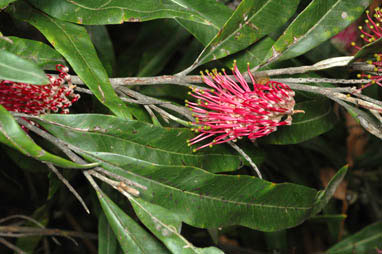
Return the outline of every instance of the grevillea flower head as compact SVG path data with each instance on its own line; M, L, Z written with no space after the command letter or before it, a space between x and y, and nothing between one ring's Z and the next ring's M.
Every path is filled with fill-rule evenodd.
M75 86L71 84L71 79L68 73L69 68L60 64L55 67L59 73L59 77L55 78L50 75L47 75L50 83L45 85L35 85L4 80L0 82L0 104L5 107L9 111L29 114L32 115L39 115L53 112L56 113L68 113L71 105L80 98L80 95L74 93Z
M208 76L202 75L203 81L212 89L205 89L193 88L189 94L197 99L197 102L191 102L186 100L186 104L193 112L196 127L191 130L200 134L192 139L188 140L188 145L192 145L214 136L213 140L193 150L196 151L205 147L236 140L247 136L251 141L267 135L277 130L277 126L287 125L291 125L295 104L294 97L295 93L287 85L273 81L268 81L264 84L257 83L254 77L250 72L248 67L248 73L253 85L252 89L238 69L234 62L233 75L236 81L229 77L223 69L223 74L216 71L210 72L206 72Z

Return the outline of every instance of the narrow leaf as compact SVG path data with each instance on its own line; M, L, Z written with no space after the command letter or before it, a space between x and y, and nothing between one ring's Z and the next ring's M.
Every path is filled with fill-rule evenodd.
M43 71L35 64L17 55L7 51L3 49L0 49L0 79L9 80L17 82L20 82L32 84L48 84L49 82L47 77Z
M335 35L344 29L354 21L362 14L364 10L372 0L326 0L328 1L313 0L296 18L283 33L276 42L269 53L270 58L269 61L280 60L278 61L289 59L301 55Z
M132 158L137 159L137 164L148 165L152 164L173 166L178 165L184 166L188 165L202 168L212 172L232 171L238 169L240 165L240 161L239 156L231 155L231 150L224 149L224 146L219 146L211 150L207 150L200 153L193 153L191 148L187 146L186 140L194 136L189 129L164 128L138 121L120 119L112 116L92 114L78 114L74 115L50 114L41 116L41 118L50 122L40 122L45 128L64 140L82 149L95 152L100 151L115 153Z
M20 19L29 23L34 26L43 34L59 53L63 55L78 75L90 89L97 98L114 113L120 117L127 118L131 118L131 115L122 100L116 94L111 85L106 72L98 57L95 49L85 28L74 24L55 19L42 12L39 12L22 2L18 2L12 10L13 15Z
M103 213L99 216L98 229L98 253L101 254L117 254L118 249L117 240L117 239L113 231L108 222L104 213Z
M135 253L139 254L144 253L148 254L153 253L169 253L167 249L159 242L147 232L136 222L131 218L120 208L110 199L103 193L97 192L97 195L100 202L102 208L111 227L116 235L122 249L126 253Z
M223 252L214 247L206 248L197 248L180 234L181 221L176 215L172 213L168 210L164 208L150 203L138 198L130 197L129 199L138 217L141 221L156 237L162 241L165 245L172 253L193 254L223 254Z
M78 164L57 156L48 152L44 150L33 141L17 123L12 116L4 107L0 105L0 142L5 144L17 150L25 155L41 161L50 162L58 166L66 168L89 168L93 167L97 165L97 163L86 164L84 165Z
M156 0L134 1L120 1L114 0L110 1L104 0L96 1L88 0L79 2L71 1L49 0L32 0L33 5L52 16L62 20L73 22L80 24L94 25L115 24L120 24L124 22L140 22L162 18L178 18L208 25L212 25L209 21L205 9L212 10L215 6L222 5L214 0L168 0L162 1Z
M377 253L376 250L377 248L382 249L382 220L373 224L367 226L360 231L346 238L333 246L329 249L328 249L326 253L331 254L351 254L355 253L360 254Z
M313 214L315 214L322 210L327 204L333 195L338 186L342 181L346 174L348 169L348 165L346 165L340 169L333 177L328 184L328 186L323 191L319 191L316 201L315 208L314 206Z
M214 38L206 47L192 66L192 69L211 60L215 60L227 56L247 47L264 36L274 31L284 24L293 13L297 7L299 0L263 0L259 1L247 0L243 0L236 10ZM280 12L281 7L284 11Z
M15 37L10 35L8 38L13 41L10 43L4 40L0 40L0 50L4 49L28 61L34 62L38 66L41 68L55 70L56 64L65 64L65 62L60 54L55 50L49 46L44 43L37 41Z

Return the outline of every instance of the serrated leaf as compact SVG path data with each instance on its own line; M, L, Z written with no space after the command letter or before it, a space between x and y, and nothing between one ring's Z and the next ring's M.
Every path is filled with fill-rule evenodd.
M232 15L216 35L209 43L199 56L195 63L191 66L191 70L209 61L218 59L237 52L247 47L264 36L274 31L284 24L296 9L299 2L299 0L263 0L259 1L247 0L243 0ZM283 8L284 11L280 12L279 8ZM277 15L277 19L273 18Z
M13 15L22 20L29 23L34 26L43 34L59 53L63 55L76 73L84 82L98 99L114 113L120 117L127 118L131 118L131 114L123 102L116 94L110 83L108 76L103 66L98 57L95 49L85 28L74 24L55 19L44 13L38 11L23 2L17 2L10 11Z
M99 216L98 227L98 253L101 254L117 254L118 249L117 240L117 239L113 231L108 222L104 213L103 213Z
M293 115L292 126L281 126L276 132L272 133L268 136L259 139L260 142L275 144L294 144L302 142L324 133L333 128L336 121L336 118L333 112L332 106L329 100L323 98L301 102L296 104L295 110L303 110L306 112Z
M56 64L65 64L65 62L60 54L52 48L44 43L37 41L15 37L13 36L9 36L8 39L12 40L12 44L4 40L0 40L0 50L3 49L16 55L28 61L33 62L39 67L44 69L55 70Z
M44 150L33 141L17 123L12 116L4 107L0 105L0 142L5 144L11 147L28 156L41 161L50 162L58 166L66 168L90 168L99 165L94 163L81 165L65 159L50 153Z
M344 29L361 15L366 7L367 7L372 0L329 0L327 1L313 0L295 19L278 39L269 53L270 61L278 60L279 61L289 59L301 55L335 35Z
M373 224L367 226L358 232L346 238L333 246L326 251L326 253L331 254L354 254L352 253L363 254L376 253L376 248L382 249L382 220Z
M139 254L144 253L150 254L148 253L169 253L169 251L152 236L146 231L136 222L131 218L120 208L110 199L103 193L98 191L96 192L102 208L111 227L116 235L122 249L126 253L135 253Z
M48 84L49 80L43 71L35 64L27 60L23 59L23 58L4 49L0 49L0 79L32 84Z
M161 240L164 244L172 253L193 254L223 254L223 252L218 249L213 247L205 248L197 248L180 234L181 220L177 216L166 209L157 205L155 205L138 198L130 197L129 199L134 209L136 214L140 220L157 238Z
M187 146L186 140L194 136L189 129L179 128L164 128L138 121L121 119L112 116L92 114L77 114L73 115L49 114L40 117L50 122L40 122L42 126L56 135L60 138L82 149L96 153L100 150L114 154L118 154L136 160L137 165L165 165L172 166L176 165L187 166L193 166L202 168L212 172L233 171L239 168L240 164L239 156L231 155L231 151L224 149L224 145L199 153L193 153L191 148Z
M214 0L147 0L143 1L123 0L113 0L109 1L105 0L94 1L90 0L85 0L80 2L76 1L44 0L33 0L32 3L35 7L40 9L52 16L62 20L83 24L91 25L120 24L124 22L140 22L162 18L178 18L208 25L212 25L209 21L208 16L205 12L205 8L211 9L222 4L218 3Z

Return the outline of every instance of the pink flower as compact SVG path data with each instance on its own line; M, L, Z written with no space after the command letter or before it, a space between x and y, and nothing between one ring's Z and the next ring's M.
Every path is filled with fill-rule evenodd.
M380 22L382 22L382 15L380 7L375 8L375 13L372 18L369 14L371 13L367 10L366 9L367 20L366 18L365 23L367 28L365 29L361 26L358 27L358 28L362 34L360 36L366 43L367 44L371 43L382 37L382 29L380 26ZM356 49L360 50L362 48L358 46L357 46L355 42L353 42L350 44L356 48ZM373 18L374 16L375 20Z
M196 151L206 147L230 141L235 141L245 136L252 140L269 134L277 130L277 126L290 125L292 120L291 115L297 112L293 110L295 104L294 97L295 93L287 85L273 81L269 81L265 84L260 84L256 82L248 67L248 73L253 85L253 89L250 88L247 82L234 63L233 74L236 80L231 79L223 69L224 75L215 71L212 73L207 72L208 77L202 75L203 81L213 89L201 89L193 88L189 94L197 99L197 103L186 100L186 104L193 112L195 119L195 123L198 127L191 129L196 132L201 134L187 141L189 146L195 144L211 137L216 136L213 140L193 150Z
M50 75L47 75L49 79L50 83L46 85L35 85L4 80L0 82L0 104L5 107L9 111L37 115L54 112L67 113L69 112L68 108L81 97L79 95L74 93L74 87L71 82L70 75L68 74L69 68L59 64L55 67L59 72L59 78L56 79Z

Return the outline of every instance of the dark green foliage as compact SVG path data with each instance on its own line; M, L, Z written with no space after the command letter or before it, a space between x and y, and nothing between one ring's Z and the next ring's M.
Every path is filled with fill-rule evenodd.
M381 200L382 162L381 140L371 134L380 128L377 118L363 108L340 102L334 103L331 97L307 92L297 92L295 109L305 112L293 115L293 125L280 127L277 131L253 142L246 139L235 142L260 169L265 179L259 179L244 156L225 143L193 152L197 146L188 146L187 141L195 136L190 127L191 114L183 107L184 99L193 100L187 93L189 83L178 81L146 86L119 84L109 78L134 77L139 81L144 77L196 73L211 67L230 69L235 59L242 73L247 67L264 69L310 65L325 58L342 56L329 39L357 20L372 1L368 0L220 0L87 0L73 1L51 0L0 0L0 79L33 84L47 84L45 72L55 74L55 64L64 64L70 68L70 74L83 81L81 99L70 108L71 115L49 114L32 117L11 113L0 105L0 147L4 152L0 154L0 253L10 253L13 246L29 253L86 253L112 254L127 253L168 253L203 254L275 252L282 253L306 253L311 252L370 254L382 248L382 205ZM296 74L293 78L352 78L356 75L344 67L316 73ZM91 212L87 215L57 174L48 170L51 165L55 166L85 201ZM24 238L9 234L13 226L35 229L45 227L55 229L46 234L31 234ZM381 39L361 49L353 60L361 61L379 51ZM27 118L35 123L38 131L25 131L16 121ZM354 133L354 128L362 128L344 117L347 112L371 132ZM381 87L366 90L367 96L380 100ZM316 83L318 87L336 87L342 84ZM77 246L65 237L74 237L79 242ZM22 217L8 217L16 214L30 216L33 220ZM61 245L56 244L53 234L57 234ZM5 247L1 237L13 245ZM69 230L88 232L91 234L74 233ZM130 91L139 92L142 100Z

